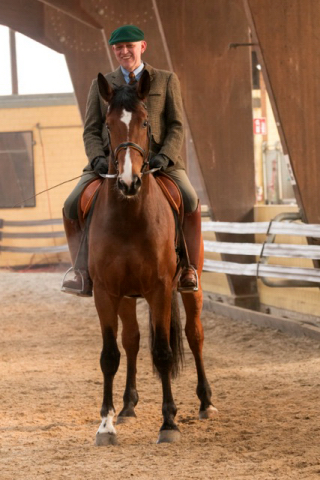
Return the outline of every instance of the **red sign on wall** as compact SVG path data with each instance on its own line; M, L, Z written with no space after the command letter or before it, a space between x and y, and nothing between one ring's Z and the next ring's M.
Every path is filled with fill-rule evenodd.
M254 134L266 135L267 133L267 129L266 118L257 118L253 119L253 130Z

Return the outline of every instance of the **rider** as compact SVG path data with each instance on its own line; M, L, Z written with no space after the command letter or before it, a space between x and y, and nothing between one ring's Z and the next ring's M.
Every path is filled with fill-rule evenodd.
M150 91L147 101L148 115L152 133L151 148L150 168L160 168L178 184L182 194L185 213L183 227L191 267L185 267L182 272L178 287L179 291L197 290L198 286L197 272L201 240L201 212L197 195L186 174L180 153L183 141L183 109L179 82L177 76L171 72L155 69L141 60L141 56L145 51L147 47L143 31L133 25L125 25L112 32L109 43L120 66L117 70L106 75L106 79L113 86L119 86L128 83L132 84L140 78L144 69L149 71L151 83ZM85 149L89 163L84 169L84 175L65 202L63 211L64 225L73 265L76 259L82 234L78 218L78 200L80 195L87 183L101 174L107 173L109 160L108 135L105 122L107 108L101 99L98 91L97 80L93 81L88 97L83 137ZM74 270L74 280L64 280L61 291L86 296L92 296L92 284L87 267L80 271ZM129 75L132 71L135 76Z

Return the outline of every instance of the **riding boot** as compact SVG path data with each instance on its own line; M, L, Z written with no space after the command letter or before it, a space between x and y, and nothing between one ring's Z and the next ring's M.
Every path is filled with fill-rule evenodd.
M178 290L184 292L198 291L198 277L197 272L199 261L201 242L201 206L199 202L197 209L193 212L185 214L183 225L183 229L189 260L189 266L183 268L179 281Z
M89 275L87 264L87 250L83 244L82 237L83 234L78 220L68 219L65 215L63 210L63 222L73 267L66 273L62 284L61 291L72 294L85 297L92 297L92 281ZM74 278L70 280L66 278L69 272L73 272ZM74 268L76 264L78 268Z

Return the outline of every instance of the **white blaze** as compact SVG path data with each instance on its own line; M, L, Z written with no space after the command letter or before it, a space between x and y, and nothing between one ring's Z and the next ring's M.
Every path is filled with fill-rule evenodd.
M132 183L133 178L132 175L132 162L130 153L130 149L126 149L124 168L123 172L121 176L122 179L129 187ZM129 112L124 109L121 116L120 120L126 125L127 129L127 142L129 139L129 132L130 124L132 117L132 112Z

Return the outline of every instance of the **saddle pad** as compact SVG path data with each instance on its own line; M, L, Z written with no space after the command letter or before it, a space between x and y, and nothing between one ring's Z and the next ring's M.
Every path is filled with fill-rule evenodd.
M178 214L182 214L182 208L183 204L182 200L182 196L178 186L170 177L162 173L160 173L155 177L158 184L161 188L168 201L171 206Z
M172 208L178 213L180 217L183 217L183 205L181 193L178 187L174 181L168 176L163 173L159 174L155 177L157 182ZM96 192L99 188L102 182L102 179L94 179L86 186L81 195L79 204L83 219L85 219L90 209L94 196Z
M99 188L102 182L102 179L97 178L97 179L92 180L85 188L82 193L80 199L80 209L82 213L83 219L86 218L87 215L90 209L94 196L96 192Z

